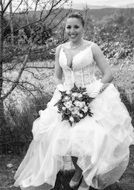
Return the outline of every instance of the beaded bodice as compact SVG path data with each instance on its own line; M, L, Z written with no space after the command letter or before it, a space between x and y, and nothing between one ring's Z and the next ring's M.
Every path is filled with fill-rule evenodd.
M59 56L59 63L62 68L64 76L64 84L69 87L72 87L74 83L78 86L82 86L83 87L86 85L91 83L96 80L95 75L95 65L92 52L91 45L82 50L74 56L73 55L72 62L72 67L70 68L67 63L67 58L66 53L65 53L63 48L61 47L60 53Z

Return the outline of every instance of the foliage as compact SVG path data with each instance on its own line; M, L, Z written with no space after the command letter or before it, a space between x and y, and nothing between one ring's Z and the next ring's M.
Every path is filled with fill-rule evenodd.
M114 15L109 19L108 17L106 22L106 19L104 23L103 22L103 21L99 23L96 27L95 36L94 38L97 43L101 46L104 53L108 58L113 58L122 59L128 56L132 57L133 56L134 44L134 18L130 16L126 16L125 14L121 13L120 14Z
M85 38L93 41L97 43L102 49L106 57L109 58L123 59L126 57L133 57L134 49L134 18L132 15L131 11L126 12L126 10L120 12L116 12L112 15L106 16L101 20L99 22L94 19L89 10L85 10L83 14L85 18ZM46 50L46 54L51 58L50 51L56 47L60 43L62 43L67 40L64 32L65 28L65 24L63 20L57 27L53 28L53 27L60 19L59 17L53 21L52 25L47 21L35 22L37 18L34 19L32 16L34 14L28 14L29 22L34 22L36 23L30 26L29 26L17 31L18 32L14 35L15 41L15 45L13 49L10 45L8 37L5 40L5 55L4 59L6 63L11 57L22 55L26 53L27 46L29 43L33 43L34 50L38 50L42 45ZM24 16L15 15L17 16L13 19L16 19L17 27L23 27L27 22ZM42 56L42 54L36 57L35 53L32 47L31 54L35 55L31 60L37 60L40 56L44 61L46 58L46 56ZM60 16L64 16L65 13L60 12ZM51 42L50 44L50 40L52 40Z
M8 106L6 109L6 120L8 124L8 126L6 126L5 130L2 130L2 134L0 137L0 154L6 154L10 153L19 154L25 152L29 144L32 139L32 135L31 131L33 122L38 116L39 118L39 110L41 110L45 109L48 101L50 100L51 96L51 95L47 93L45 94L39 95L35 98L31 98L28 102L23 102L23 106L21 110L17 107L16 102L12 102L12 104L8 104Z
M34 42L34 44L41 45L46 43L46 40L52 36L52 29L47 27L46 26L44 22L39 22L41 23L38 23L32 27L31 32L31 33L30 37L32 42Z

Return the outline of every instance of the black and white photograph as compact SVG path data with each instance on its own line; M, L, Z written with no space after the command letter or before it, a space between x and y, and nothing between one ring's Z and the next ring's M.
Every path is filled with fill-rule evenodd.
M134 190L134 0L0 0L0 190Z

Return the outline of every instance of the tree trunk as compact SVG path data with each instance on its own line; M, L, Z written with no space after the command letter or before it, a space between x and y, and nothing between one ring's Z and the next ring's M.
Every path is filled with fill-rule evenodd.
M4 109L2 95L3 79L3 15L1 10L1 6L0 9L0 133L1 135L1 130L5 125Z
M11 36L11 43L12 47L14 44L14 36L13 31L14 33L13 28L13 19L12 6L12 1L10 4L10 22Z

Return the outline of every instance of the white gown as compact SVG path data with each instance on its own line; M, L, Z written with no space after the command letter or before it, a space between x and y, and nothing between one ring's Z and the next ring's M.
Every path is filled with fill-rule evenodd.
M121 102L119 93L112 83L107 88L92 101L91 106L93 117L87 116L71 128L68 121L61 121L61 116L57 111L57 107L53 106L60 99L60 92L56 89L53 96L46 109L40 111L40 117L34 121L32 130L33 134L33 138L26 155L15 175L15 186L19 186L23 189L38 189L39 185L45 184L44 190L51 189L55 185L56 176L59 171L64 169L64 161L66 157L76 156L78 159L77 163L83 171L83 175L86 182L89 186L100 189L112 184L120 179L127 166L129 158L129 146L134 143L134 135L133 128L131 124L131 119L123 103ZM64 76L64 87L68 89L72 88L75 81L77 86L85 86L90 84L97 80L95 77L95 63L93 59L91 46L90 45L73 57L73 70L67 64L66 54L64 53L63 48L60 49L59 62L63 70Z

